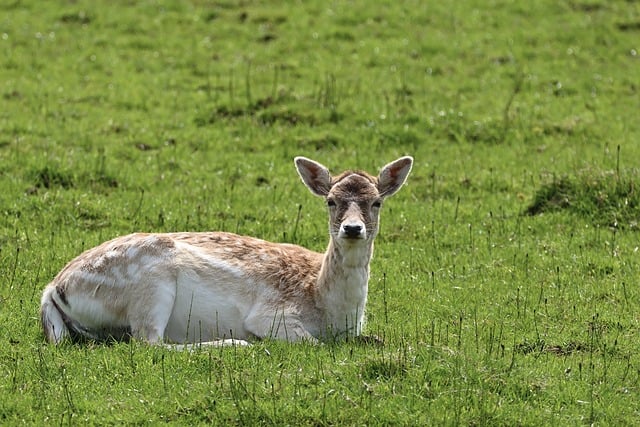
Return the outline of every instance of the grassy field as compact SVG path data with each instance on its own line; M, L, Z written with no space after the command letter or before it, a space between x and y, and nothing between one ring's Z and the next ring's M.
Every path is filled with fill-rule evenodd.
M0 0L0 425L177 424L192 425L634 425L640 421L640 119L640 2L628 0L516 1L263 1L70 1ZM324 250L327 240L325 208L301 185L291 161L296 154L312 157L336 171L359 167L371 171L407 153L417 160L407 185L385 205L370 282L367 332L386 339L381 348L348 343L316 346L263 341L251 347L179 352L139 344L47 346L37 321L41 289L74 255L107 239L134 231L225 230Z

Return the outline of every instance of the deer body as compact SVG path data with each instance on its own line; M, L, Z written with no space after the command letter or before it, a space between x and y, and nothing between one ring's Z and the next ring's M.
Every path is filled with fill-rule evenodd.
M147 234L137 233L111 240L85 252L69 263L44 290L41 302L41 318L45 335L50 342L58 343L67 338L112 339L120 340L131 336L153 343L207 343L215 345L270 337L292 341L337 339L361 334L368 289L369 265L373 251L373 242L378 230L378 215L381 201L401 188L411 168L412 159L407 156L385 166L377 178L362 172L346 172L334 178L323 165L299 156L295 161L301 178L313 193L326 198L330 216L330 238L327 250L323 255L295 245L274 243L224 232Z

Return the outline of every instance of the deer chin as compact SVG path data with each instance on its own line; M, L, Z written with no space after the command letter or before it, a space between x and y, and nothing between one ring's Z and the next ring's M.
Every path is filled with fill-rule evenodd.
M341 231L338 233L337 238L338 240L347 244L354 245L363 244L368 241L366 232L363 232L357 235L349 235Z

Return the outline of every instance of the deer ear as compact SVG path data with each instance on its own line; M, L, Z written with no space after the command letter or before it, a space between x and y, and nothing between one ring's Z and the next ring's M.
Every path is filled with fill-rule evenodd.
M298 172L302 180L312 193L319 196L327 196L331 188L331 176L329 170L324 166L314 161L304 157L296 157L294 160Z
M409 156L404 156L388 164L381 169L378 179L378 188L380 195L386 197L395 194L401 187L404 183L412 168L413 158Z

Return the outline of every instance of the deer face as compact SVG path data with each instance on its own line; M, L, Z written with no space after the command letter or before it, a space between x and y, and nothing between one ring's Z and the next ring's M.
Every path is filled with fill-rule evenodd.
M327 205L329 210L329 226L331 235L335 238L355 241L362 240L370 240L374 238L378 231L379 211L382 203L382 199L378 191L375 178L361 173L346 173L336 178L326 198Z

